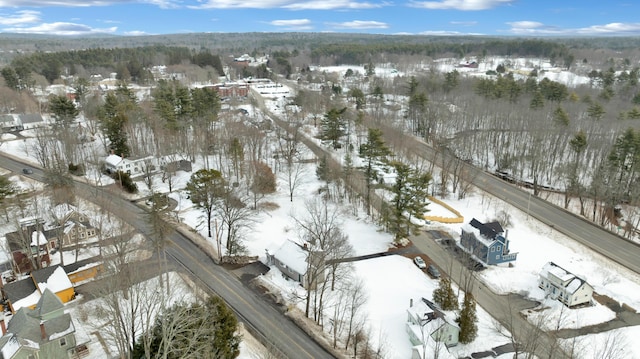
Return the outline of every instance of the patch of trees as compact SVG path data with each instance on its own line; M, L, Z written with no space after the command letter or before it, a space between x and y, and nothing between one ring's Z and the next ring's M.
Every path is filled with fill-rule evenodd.
M166 309L163 314L158 317L150 333L145 334L142 341L138 341L132 352L132 358L164 358L168 359L189 358L209 358L232 359L237 357L240 352L239 347L242 337L237 333L238 325L237 320L230 308L218 297L210 297L205 303L188 305L178 304Z
M41 74L51 84L63 74L75 75L80 68L101 73L105 70L118 73L119 78L136 82L146 80L151 78L148 68L154 65L175 65L187 62L203 67L210 66L220 74L224 73L221 60L218 55L214 55L207 51L194 52L187 47L172 47L157 45L132 48L100 48L72 51L50 52L36 52L30 55L17 57L12 60L11 64L2 70L2 74L8 86L17 90L28 87L33 85L31 73Z
M128 173L120 171L114 172L111 176L124 190L130 193L135 193L138 191L136 183L134 181Z
M483 56L492 55L538 57L550 58L554 63L554 60L562 60L566 66L570 65L573 59L568 48L564 45L557 42L538 40L505 40L485 39L461 43L457 41L442 40L425 43L417 43L403 39L399 39L395 42L388 42L384 41L361 43L343 43L321 44L312 49L311 56L314 62L318 62L321 57L333 57L336 64L354 64L367 63L373 54L381 53L403 55L446 56L452 54L462 57L469 55Z

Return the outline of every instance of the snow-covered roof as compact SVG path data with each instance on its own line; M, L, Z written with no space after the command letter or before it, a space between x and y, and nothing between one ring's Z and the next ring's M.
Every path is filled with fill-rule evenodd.
M296 272L301 274L305 274L307 270L307 252L304 251L301 246L287 239L280 248L275 252L273 256L279 261L285 264Z
M575 275L554 263L552 262L547 262L543 267L540 274L543 277L548 278L549 274L551 274L557 278L565 284L565 288L568 293L573 293L579 289L586 280Z
M18 311L20 308L29 307L33 306L37 304L41 296L40 292L36 289L35 291L28 296L17 301L12 303L11 304L14 310L14 311Z
M465 224L462 226L462 230L467 233L472 233L478 241L485 245L485 246L489 247L495 241L492 239L490 239L482 235L478 229L474 227L469 224Z
M57 267L53 272L47 279L46 282L37 283L39 289L42 293L46 289L50 289L53 293L57 293L72 287L72 284L66 273L62 267Z
M65 203L64 203L56 205L57 206L53 207L52 212L56 219L60 220L65 218L77 210L75 206Z
M567 292L571 293L575 293L580 287L582 285L583 281L578 278L574 278L566 287Z
M568 272L564 269L558 266L551 262L549 262L543 267L543 271L545 271L548 273L552 274L559 279L564 282L574 278L574 275Z
M111 166L116 167L122 162L123 158L119 156L114 154L110 154L110 155L106 157L105 162L106 164Z
M45 245L47 244L47 240L43 232L39 231L33 231L31 237L31 241L30 246L35 247Z

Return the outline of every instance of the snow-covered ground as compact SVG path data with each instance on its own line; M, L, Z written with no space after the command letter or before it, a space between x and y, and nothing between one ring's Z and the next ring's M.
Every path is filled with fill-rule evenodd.
M550 228L530 218L525 214L483 193L473 193L463 200L442 199L464 215L466 224L474 217L483 222L498 218L501 211L510 215L509 237L512 251L520 253L514 267L492 267L480 273L482 280L497 293L517 292L542 301L546 309L540 315L551 317L564 316L563 327L573 328L609 321L615 315L606 307L599 305L592 307L571 310L569 315L558 302L545 300L543 292L537 286L538 273L546 262L552 261L585 278L599 292L640 311L640 278L635 274L578 244ZM388 358L408 358L412 349L405 329L406 311L410 299L429 298L437 283L423 274L406 258L398 255L354 263L354 271L365 284L369 300L366 305L369 326L374 337L388 349ZM284 179L279 179L278 192L262 200L274 203L274 209L257 213L252 229L244 234L244 242L250 255L265 259L265 250L276 248L287 239L295 239L297 235L292 217L304 213L305 200L317 197L320 185L315 176L315 164L306 167L304 182L295 190L294 201L290 202ZM392 237L378 228L365 214L344 206L342 216L343 228L358 256L387 250L391 245ZM454 357L488 349L485 343L503 343L508 341L494 332L492 319L483 311L478 310L480 334L474 343L453 348L451 352ZM206 237L206 227L203 223L203 213L194 207L184 192L176 190L169 195L178 202L177 217ZM31 142L4 137L0 150L36 162L25 143ZM281 286L283 293L290 293L297 286L290 281L284 281L273 267L266 280ZM589 346L588 353L595 353L599 344L606 340L606 333L585 336L582 342ZM616 330L619 340L629 343L640 333L638 326ZM446 230L458 239L461 225L445 225L434 223L429 228ZM640 358L640 349L626 344L624 358ZM183 188L192 173L178 172L175 188ZM168 191L167 185L156 179L154 191ZM447 211L431 203L431 215ZM456 63L442 62L442 70L453 69ZM390 75L398 74L391 68L386 70L376 67L376 73L384 71ZM202 167L201 163L194 163L194 171ZM579 82L584 80L577 77L569 81ZM345 70L354 66L339 67L341 72ZM27 182L18 174L19 183ZM144 196L145 187L138 183ZM544 74L557 73L550 70ZM487 71L481 67L477 71ZM110 183L106 178L103 183Z

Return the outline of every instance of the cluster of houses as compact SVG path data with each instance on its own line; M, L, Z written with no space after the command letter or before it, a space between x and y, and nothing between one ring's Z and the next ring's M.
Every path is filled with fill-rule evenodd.
M64 267L57 265L33 271L27 278L2 285L3 305L4 306L0 324L2 328L2 337L0 337L0 352L4 358L58 358L81 357L88 352L86 343L77 343L75 333L75 326L70 315L64 312L64 304L74 299L76 294L74 287L79 284L94 278L101 273L103 267L99 258L90 258ZM10 313L8 319L6 313Z
M444 311L431 301L423 298L415 302L412 300L407 312L406 330L413 347L412 358L422 358L425 350L434 350L433 346L443 345L440 348L449 348L458 344L460 330L452 314ZM460 246L485 266L509 263L516 260L517 254L510 251L506 232L498 222L483 223L473 218L469 224L463 226L460 241ZM539 286L547 297L558 300L570 308L592 304L593 287L587 283L585 279L573 274L554 263L550 262L544 266L539 274ZM313 285L309 276L309 259L313 257L313 250L287 239L281 246L274 250L266 252L267 265L273 265L286 277L299 283L306 288Z
M18 274L27 273L35 269L48 266L51 262L51 255L62 247L66 247L96 238L100 231L91 224L87 216L78 211L75 207L67 204L61 204L52 209L54 219L51 223L47 223L41 218L34 217L24 218L19 221L20 228L14 232L10 232L5 235L8 249L11 253L10 263L14 272ZM3 266L7 268L7 262Z
M44 121L43 117L39 114L2 114L0 117L0 132L8 132L21 131L34 128L42 124Z
M514 262L517 258L517 253L512 253L509 248L509 242L506 232L498 222L483 223L474 218L467 224L463 226L459 245L467 252L486 266ZM592 303L593 287L583 278L570 272L553 262L549 262L540 270L538 287L544 291L545 296L559 301L571 308Z
M75 287L98 276L103 271L102 258L90 258L67 265L51 265L51 254L63 246L78 245L97 236L98 229L92 226L87 216L72 206L64 204L52 208L53 221L49 224L37 217L19 219L19 230L5 234L7 246L11 252L11 259L8 268L12 274L5 273L0 282L2 313L0 317L0 325L2 332L0 339L0 353L3 358L58 358L81 357L88 355L86 343L77 343L75 326L70 315L64 312L64 304L73 300L76 296Z

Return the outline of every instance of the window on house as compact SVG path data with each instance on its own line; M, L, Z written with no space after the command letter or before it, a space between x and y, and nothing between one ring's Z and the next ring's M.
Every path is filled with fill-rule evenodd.
M65 339L64 337L60 339L60 346L66 346L67 342L66 341L66 337Z
M502 250L501 249L501 246L497 246L496 249L498 251Z
M495 247L492 247L491 250L491 252L495 252Z

